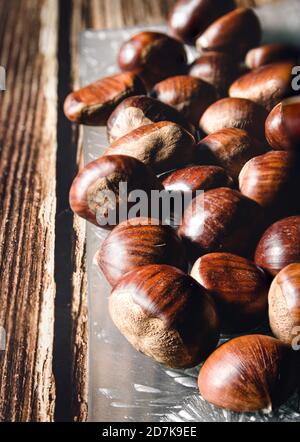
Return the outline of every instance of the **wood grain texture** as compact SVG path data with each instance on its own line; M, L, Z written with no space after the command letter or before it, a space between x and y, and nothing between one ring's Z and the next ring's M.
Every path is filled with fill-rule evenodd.
M0 355L0 421L52 421L54 413L54 386L52 370L52 357L55 289L54 278L54 221L56 204L55 191L57 67L56 47L57 39L57 0L30 1L12 0L11 2L1 1L0 31L1 51L1 63L7 70L7 90L1 93L0 116L1 123L0 132L1 145L0 160L0 216L1 220L0 237L0 264L1 268L0 291L0 324L5 328L7 336L6 350Z

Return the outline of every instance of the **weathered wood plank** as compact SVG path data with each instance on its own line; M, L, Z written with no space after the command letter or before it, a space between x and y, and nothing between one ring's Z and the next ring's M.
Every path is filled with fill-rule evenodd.
M1 92L0 113L0 140L1 144L0 161L0 275L0 325L5 328L7 336L6 350L0 355L0 421L53 421L55 396L52 369L53 332L55 287L54 280L54 221L56 205L55 190L57 69L56 49L57 45L57 0L2 1L0 21L0 62L7 70L7 91Z

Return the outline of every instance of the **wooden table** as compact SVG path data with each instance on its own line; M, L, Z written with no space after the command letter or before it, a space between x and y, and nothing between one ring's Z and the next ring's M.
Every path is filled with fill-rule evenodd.
M66 120L62 111L63 100L70 89L78 86L77 64L77 45L79 32L86 28L100 28L119 27L141 23L160 23L174 0L0 0L0 65L5 67L7 72L6 91L0 93L0 142L1 148L0 171L0 270L0 326L6 330L6 350L0 353L0 421L51 421L72 420L83 421L87 419L87 305L86 292L84 222L73 216L68 205L68 191L81 160L81 131ZM260 4L269 0L250 1L242 0L238 4Z

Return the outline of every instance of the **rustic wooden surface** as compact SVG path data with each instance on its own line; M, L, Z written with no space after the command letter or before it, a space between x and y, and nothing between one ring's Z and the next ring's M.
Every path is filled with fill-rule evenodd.
M86 289L84 223L70 212L68 201L69 186L81 162L81 132L66 121L62 112L63 99L71 88L78 86L78 33L86 28L103 28L118 27L140 23L160 23L174 0L0 0L0 64L7 69L7 90L0 93L0 221L0 326L5 328L7 335L6 351L0 353L0 421L37 421L70 420L83 421L87 419L87 308ZM240 0L240 4L266 3L271 0L247 1Z

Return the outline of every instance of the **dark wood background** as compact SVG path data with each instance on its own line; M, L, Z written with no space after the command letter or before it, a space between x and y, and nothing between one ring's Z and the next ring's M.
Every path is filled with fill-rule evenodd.
M86 28L102 28L119 27L141 23L160 23L174 1L166 0L0 0L0 65L5 67L7 72L6 91L0 93L0 324L7 334L6 350L0 353L0 421L53 421L72 420L83 421L87 420L87 309L85 263L84 222L73 216L68 205L69 187L81 161L81 131L67 122L62 113L63 100L70 89L78 86L77 63L78 33ZM242 0L238 4L249 5L265 3L269 0L250 1Z

